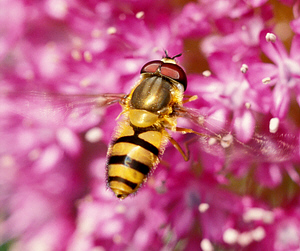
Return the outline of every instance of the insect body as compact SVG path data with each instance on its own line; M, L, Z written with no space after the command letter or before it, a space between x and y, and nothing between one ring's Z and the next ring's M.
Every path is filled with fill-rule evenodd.
M174 107L181 107L183 102L183 94L187 86L186 74L180 66L176 64L175 59L167 56L161 60L150 61L141 68L141 78L128 96L126 96L122 102L123 108L122 114L124 118L118 125L115 135L108 151L107 170L107 179L108 185L119 199L124 199L129 195L137 191L148 175L158 164L160 156L163 154L166 143L170 140L179 151L183 153L177 142L170 137L166 129L176 131L177 117Z

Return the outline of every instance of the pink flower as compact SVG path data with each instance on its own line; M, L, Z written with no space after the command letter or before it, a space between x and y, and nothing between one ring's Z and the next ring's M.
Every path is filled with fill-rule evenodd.
M289 56L280 40L276 39L272 41L267 42L266 37L268 33L266 31L262 32L260 38L262 51L277 65L273 67L273 71L265 72L272 82L275 86L273 92L273 102L272 113L274 117L282 118L285 117L288 111L290 103L291 102L289 92L294 91L296 92L296 98L299 105L299 90L298 86L300 73L299 60L297 55L299 50L299 37L295 36L293 39Z
M205 11L203 11L201 4L191 3L187 3L184 7L181 13L174 20L172 24L173 28L172 31L180 37L185 38L190 38L203 37L203 36L208 34L211 30L208 17L209 17Z
M201 76L196 76L190 80L191 85L190 89L195 93L200 93L202 98L209 103L210 110L207 115L216 114L220 115L220 121L225 121L229 119L229 117L233 117L232 121L229 127L232 131L236 133L238 139L246 143L252 137L254 132L255 122L253 111L264 113L267 113L269 109L270 100L270 90L262 85L250 85L241 70L242 65L234 62L229 54L221 53L214 53L209 58L210 68L215 75L207 77Z

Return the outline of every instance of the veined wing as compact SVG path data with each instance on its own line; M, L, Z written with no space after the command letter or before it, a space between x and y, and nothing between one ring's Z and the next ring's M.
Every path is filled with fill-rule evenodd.
M199 113L199 111L195 109L184 107L180 107L176 111L180 117L184 117L197 125L197 130L201 135L198 140L203 150L209 153L217 156L221 156L225 154L227 159L234 161L240 160L246 158L251 158L259 162L282 162L296 158L299 152L298 143L299 137L296 133L288 132L283 128L275 133L271 133L267 130L256 130L250 139L245 142L243 142L236 137L234 133L228 130L230 122L226 121L221 121Z
M52 123L57 124L61 123L66 124L70 122L75 122L80 120L82 124L87 119L95 119L101 115L104 107L120 102L126 97L126 94L66 94L30 91L28 92L1 92L0 97L1 104L0 113L1 116L8 116L19 115L29 120L38 121L44 123Z

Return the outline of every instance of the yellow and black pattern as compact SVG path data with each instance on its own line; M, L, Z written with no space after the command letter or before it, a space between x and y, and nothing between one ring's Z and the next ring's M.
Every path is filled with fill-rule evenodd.
M148 175L153 169L159 161L159 157L162 153L164 145L167 139L165 130L162 128L153 127L145 129L133 127L125 122L120 125L117 135L119 134L113 142L110 147L107 164L107 179L108 185L114 192L118 198L123 199L129 195L137 191Z
M141 77L129 94L120 99L123 110L120 115L123 115L123 120L119 123L111 144L108 150L107 167L107 185L119 199L124 199L129 195L135 193L158 164L167 143L171 138L165 129L176 131L177 121L177 114L175 110L179 111L178 108L182 107L183 99L183 94L187 86L187 79L184 71L176 62L174 58L179 56L179 54L171 58L166 54L165 58L148 62L141 68ZM171 143L185 156L179 145L172 139Z

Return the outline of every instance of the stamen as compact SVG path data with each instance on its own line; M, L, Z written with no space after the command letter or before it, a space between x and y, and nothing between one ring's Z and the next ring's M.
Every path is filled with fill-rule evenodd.
M238 240L237 241L239 245L244 246L244 247L249 245L252 241L253 243L253 240L251 232L244 232L242 233L238 236Z
M251 108L251 103L247 102L246 101L245 106L248 110L249 109Z
M71 52L71 55L74 60L79 61L82 59L82 56L79 50L75 49L74 48Z
M266 85L270 83L271 79L270 77L265 77L267 78L262 79L262 83Z
M103 131L98 127L95 127L87 131L86 135L85 133L85 138L88 142L93 143L99 142L101 139L103 135Z
M266 235L266 233L263 227L260 226L255 229L251 231L253 239L256 241L260 241L264 239Z
M246 223L247 222L258 220L261 220L263 217L263 213L264 215L265 210L261 208L252 208L250 209L246 212L243 214L243 219Z
M204 116L199 116L197 120L197 121L200 125L204 124L205 120Z
M207 77L211 76L211 71L207 70L206 70L202 72L202 75L205 77Z
M243 63L240 69L240 70L242 73L246 73L248 69L248 65L244 64Z
M236 230L232 228L229 228L224 232L223 237L223 241L228 244L232 244L231 245L236 243L238 239L239 235L239 232Z
M85 87L89 86L91 82L89 78L85 78L81 80L79 84L81 85L79 86Z
M276 35L272 33L267 33L265 39L266 37L266 41L269 42L275 42L276 40Z
M91 63L93 58L92 55L89 51L85 51L83 55L86 62L90 63L90 61Z
M209 208L209 204L207 203L201 203L198 208L198 210L202 213L206 212Z
M227 148L232 144L233 140L233 136L230 134L229 134L225 136L221 139L221 145L223 148Z
M139 11L141 12L136 13L136 17L137 19L141 19L144 18L145 13L143 11Z
M209 138L208 143L210 146L215 144L217 141L217 139L215 138Z
M118 30L114 27L109 27L107 30L107 34L112 35L110 34L115 34L117 31Z
M272 211L268 211L261 208L252 208L243 214L243 220L248 223L248 222L255 221L262 221L266 223L272 223L274 219L274 214Z
M213 245L212 244L209 240L205 238L205 239L202 240L200 244L201 249L204 251L213 251L214 249Z
M269 123L269 129L270 133L276 133L278 131L279 125L279 118L272 118Z

